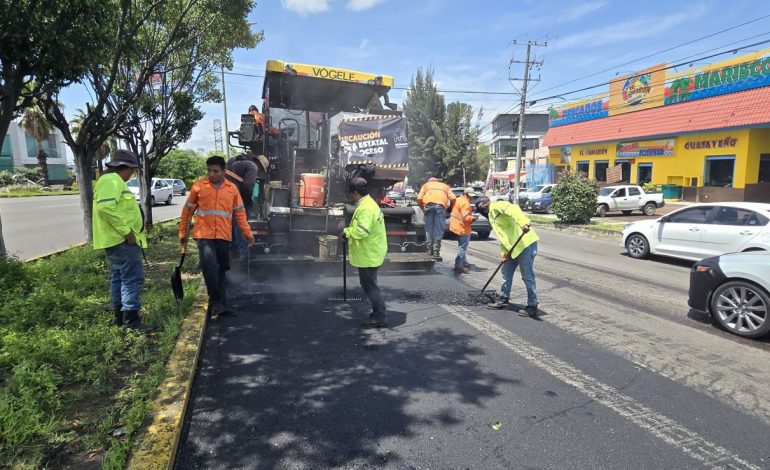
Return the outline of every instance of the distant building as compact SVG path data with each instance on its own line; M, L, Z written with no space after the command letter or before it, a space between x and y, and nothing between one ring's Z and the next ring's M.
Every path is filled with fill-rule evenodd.
M492 139L489 146L494 159L494 171L502 171L512 169L515 161L519 114L499 114L492 120ZM539 149L541 140L548 130L549 117L547 113L542 114L528 113L524 115L522 146L522 159L526 156L527 151Z
M39 164L37 159L38 149L36 140L27 134L17 120L11 123L0 150L0 171L8 171L13 172L16 168L27 167L35 167ZM46 140L41 143L48 157L47 161L48 165L49 179L54 182L68 180L65 147L62 135L58 129L54 129Z

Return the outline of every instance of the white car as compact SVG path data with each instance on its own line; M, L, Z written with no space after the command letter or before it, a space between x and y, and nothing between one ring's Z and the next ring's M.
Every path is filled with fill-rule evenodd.
M163 179L153 178L151 182L151 204L154 205L161 201L168 205L172 204L173 194L173 186ZM140 201L139 186L139 182L135 177L126 182L130 191L134 194L137 201Z
M651 254L662 255L696 261L709 257L735 252L752 251L770 251L770 204L746 202L725 202L692 205L671 213L656 220L647 220L627 224L622 233L621 244L632 258L643 258Z
M705 259L698 262L691 268L688 304L694 309L709 313L719 324L732 333L749 338L756 338L766 335L770 332L770 319L767 315L770 311L770 252L754 252L750 253L734 253Z

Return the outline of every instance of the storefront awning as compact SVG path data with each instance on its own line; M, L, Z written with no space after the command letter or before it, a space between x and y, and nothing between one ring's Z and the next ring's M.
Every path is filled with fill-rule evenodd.
M671 136L689 133L755 126L766 124L770 125L770 87L766 87L704 99L670 105L578 123L549 128L544 139L543 146L556 147L601 142L609 142L629 139Z

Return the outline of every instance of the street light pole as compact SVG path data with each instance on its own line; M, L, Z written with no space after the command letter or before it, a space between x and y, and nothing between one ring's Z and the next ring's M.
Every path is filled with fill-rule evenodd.
M227 108L226 89L225 84L224 69L221 65L221 73L222 89L224 112L224 121L225 143L225 156L228 161L230 157L229 144L228 122L227 113Z

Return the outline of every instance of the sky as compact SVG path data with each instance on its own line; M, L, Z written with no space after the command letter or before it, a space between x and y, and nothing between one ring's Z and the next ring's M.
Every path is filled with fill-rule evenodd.
M518 108L520 83L509 79L523 76L523 64L510 62L524 59L526 41L535 41L545 46L532 48L536 60L543 62L530 73L537 81L531 85L527 101L562 95L533 105L532 111L545 111L548 106L602 92L607 88L571 93L583 87L604 83L614 78L655 64L691 62L695 68L732 57L727 55L705 60L699 58L712 53L770 40L770 2L759 0L676 2L665 0L634 2L618 0L484 0L472 2L456 0L261 0L249 16L254 31L263 30L266 39L253 49L234 51L234 68L225 75L229 127L233 131L250 104L260 104L265 62L271 59L349 69L394 76L396 87L407 88L417 69L431 68L447 103L460 100L484 111L479 123L484 131L482 139L490 139L490 122L496 114ZM205 116L183 148L210 150L214 148L213 120L223 118L222 103L202 104ZM83 107L89 96L81 87L73 86L60 95L69 113ZM402 104L407 91L396 89L390 91L391 102ZM741 54L770 47L769 43L739 50ZM493 92L502 94L461 93L457 91Z

